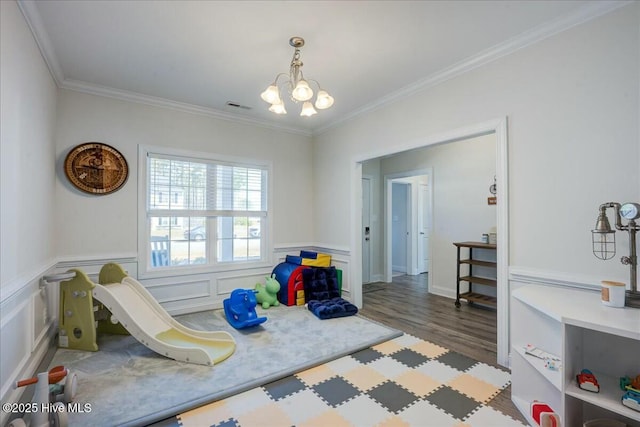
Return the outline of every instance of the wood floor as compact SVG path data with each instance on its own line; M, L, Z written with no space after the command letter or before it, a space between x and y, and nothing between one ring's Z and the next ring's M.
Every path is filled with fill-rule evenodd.
M497 356L496 350L497 332L496 310L485 309L463 303L459 310L454 307L454 300L428 293L427 288L428 273L415 276L395 276L392 283L373 283L363 285L363 307L359 314L417 337L443 346L479 361L504 369L496 364ZM488 405L526 424L524 419L511 401L511 392L509 387L493 399Z

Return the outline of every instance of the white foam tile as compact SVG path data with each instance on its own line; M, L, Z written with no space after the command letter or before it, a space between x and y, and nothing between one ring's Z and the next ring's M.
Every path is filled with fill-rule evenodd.
M286 412L294 423L295 424L301 424L307 420L318 416L331 409L332 408L328 405L310 389L306 389L280 400L277 402L281 409Z
M398 414L397 416L412 426L428 426L449 427L460 426L461 422L449 414L425 401L418 401L413 405Z
M329 362L328 361L327 366L330 367L336 373L341 375L352 370L353 369L362 366L358 361L349 356L346 356Z
M273 402L266 392L262 388L258 387L236 395L234 395L226 399L225 402L233 413L243 413L248 412L248 408L255 409L259 407L268 405Z
M510 373L491 366L483 363L478 363L471 368L465 372L471 375L497 387L498 388L502 388L509 384L511 377Z
M339 406L336 410L343 417L355 426L373 426L379 424L393 415L368 396L364 395L361 395Z
M420 339L408 334L404 334L404 335L398 337L392 340L394 342L403 347L408 347L413 345L421 341Z
M392 379L410 370L405 365L390 357L386 356L371 362L367 364L368 367L378 372L387 378Z
M414 369L444 384L448 383L451 380L463 374L462 372L438 361L434 360L431 360L426 363Z

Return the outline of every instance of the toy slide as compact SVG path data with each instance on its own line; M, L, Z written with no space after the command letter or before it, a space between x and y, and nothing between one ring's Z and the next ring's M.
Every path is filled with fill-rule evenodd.
M172 317L139 282L128 276L123 276L120 283L96 284L93 290L93 297L105 305L115 318L111 321L118 321L140 342L157 353L176 360L195 364L212 365L219 363L232 355L235 349L235 341L229 333L222 331L200 331L188 328L181 324ZM103 272L101 272L101 282L103 282Z

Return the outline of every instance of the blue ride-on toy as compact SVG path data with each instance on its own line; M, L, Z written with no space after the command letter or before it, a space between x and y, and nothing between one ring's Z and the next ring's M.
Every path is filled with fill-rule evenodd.
M230 325L237 329L242 329L256 326L266 321L268 317L258 317L255 308L257 304L256 295L256 291L247 289L237 289L232 291L230 298L224 299L223 304L226 318Z

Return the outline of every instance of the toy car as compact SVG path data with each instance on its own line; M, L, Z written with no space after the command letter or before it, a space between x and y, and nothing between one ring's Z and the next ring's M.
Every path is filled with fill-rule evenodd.
M640 393L633 391L629 390L623 394L621 401L622 401L622 404L636 411L640 411Z
M576 377L579 388L587 391L594 392L599 392L599 385L595 377L589 369L583 369L580 374Z

